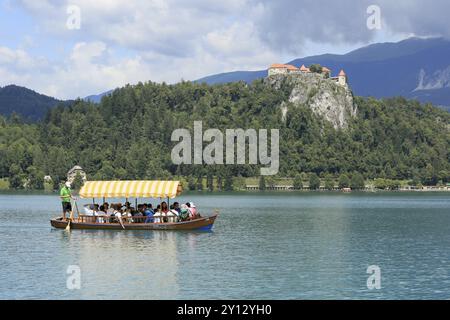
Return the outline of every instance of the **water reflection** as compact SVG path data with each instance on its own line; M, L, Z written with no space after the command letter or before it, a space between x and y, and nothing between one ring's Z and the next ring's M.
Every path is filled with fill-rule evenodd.
M231 194L189 195L179 202L193 200L205 215L219 207L220 215L212 232L73 230L69 232L50 228L49 219L58 215L60 204L57 196L0 196L0 265L15 272L0 273L0 298L115 299L133 298L154 299L214 299L234 299L383 298L395 299L410 298L448 298L450 283L450 256L447 249L450 245L450 194L350 194L266 194ZM368 291L366 285L366 267L377 263L382 269L382 291ZM66 286L68 265L78 265L81 269L81 290L68 290Z
M77 261L82 271L83 279L83 290L81 290L81 298L88 298L94 296L116 298L123 298L125 293L125 298L164 299L170 299L178 295L179 289L176 280L176 276L179 270L176 233L172 232L157 232L133 231L121 232L80 230L76 240L72 239L77 244L73 247L79 252Z

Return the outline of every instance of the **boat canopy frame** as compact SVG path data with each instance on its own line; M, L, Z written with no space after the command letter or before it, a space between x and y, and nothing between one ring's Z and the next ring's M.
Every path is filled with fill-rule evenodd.
M140 198L174 198L178 196L182 193L182 186L180 181L141 180L135 181L126 180L122 181L86 181L78 193L81 198L127 198L131 197Z

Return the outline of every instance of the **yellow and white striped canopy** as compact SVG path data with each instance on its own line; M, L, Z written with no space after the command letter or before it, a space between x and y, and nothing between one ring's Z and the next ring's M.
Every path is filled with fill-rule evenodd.
M166 197L173 198L182 193L182 187L180 181L86 181L80 191L79 194L81 198L100 198L102 197L109 198L138 197L143 198L147 197L152 198L164 198Z

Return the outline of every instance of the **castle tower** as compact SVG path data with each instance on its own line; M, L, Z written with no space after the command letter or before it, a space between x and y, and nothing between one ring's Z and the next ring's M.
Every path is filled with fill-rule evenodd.
M300 69L299 70L304 73L309 73L310 72L309 68L306 68L304 64L300 67Z
M344 86L348 85L347 84L347 76L345 72L344 73L344 69L343 71L342 69L338 75L338 83Z

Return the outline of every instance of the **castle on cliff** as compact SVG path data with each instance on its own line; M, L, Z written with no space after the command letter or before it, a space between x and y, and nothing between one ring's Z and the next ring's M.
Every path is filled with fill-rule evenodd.
M321 70L316 70L312 71L312 65L309 69L303 65L299 68L292 65L282 64L272 64L268 69L268 76L276 75L299 74L313 74L311 73L322 74L326 78L331 80L343 86L347 86L348 81L347 80L347 74L342 69L337 76L331 78L331 70L326 67L320 66Z

